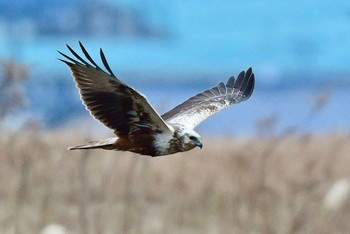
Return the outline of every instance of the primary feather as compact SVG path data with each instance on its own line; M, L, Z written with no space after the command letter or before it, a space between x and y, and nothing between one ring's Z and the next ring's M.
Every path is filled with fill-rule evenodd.
M210 116L231 105L248 99L253 92L255 79L251 68L240 73L236 79L231 75L225 85L222 81L216 86L199 93L161 116L155 110L143 95L118 79L112 71L101 48L100 55L105 71L93 60L83 45L79 42L80 48L86 59L77 54L71 47L67 45L68 49L75 58L59 52L65 59L59 59L69 66L83 103L92 116L114 131L117 137L107 139L73 147L68 149L101 149L129 151L145 155L157 156L166 155L189 150L197 146L202 148L201 136L193 130L197 125Z
M251 95L254 89L255 80L254 75L252 72L252 68L248 68L247 72L242 71L238 76L236 80L233 76L229 77L227 83L220 82L218 85L204 91L190 98L166 113L162 115L163 119L172 124L180 124L193 129L205 119L225 108L248 99Z
M108 64L101 49L101 58L109 74L105 72L94 62L81 43L79 43L82 50L87 59L92 63L90 64L80 57L71 47L67 46L70 51L79 61L76 60L60 52L69 61L63 60L70 68L75 81L79 90L83 103L93 116L107 126L115 131L116 135L120 136L134 134L146 133L151 131L166 132L171 131L168 126L148 102L144 96L115 77Z

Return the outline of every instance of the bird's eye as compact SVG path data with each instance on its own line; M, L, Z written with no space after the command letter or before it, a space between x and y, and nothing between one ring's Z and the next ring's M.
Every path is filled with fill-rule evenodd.
M193 136L190 136L189 138L190 140L194 140L197 139Z

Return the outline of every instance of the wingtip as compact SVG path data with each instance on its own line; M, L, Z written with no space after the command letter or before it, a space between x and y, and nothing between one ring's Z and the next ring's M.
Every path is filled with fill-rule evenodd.
M64 56L64 53L58 50L56 50L60 55Z
M235 81L235 77L234 76L230 76L228 79L227 84L226 82L226 87L231 88L233 88Z
M108 63L104 53L101 47L100 49L100 56L103 64L107 70L110 74L111 76L116 77L110 67Z
M79 39L78 43L81 49L85 55L85 57L87 53L88 54L84 46L80 40Z
M253 74L252 71L251 66L250 69L249 67L245 73L245 79L250 79L251 75Z
M85 51L85 48L80 40L79 39L78 43L80 47L83 52Z
M102 48L100 48L99 53L100 51L100 56L103 60L104 59L106 58L104 52Z
M246 97L247 100L252 94L254 90L255 84L255 76L253 72L249 80L246 88L244 92L244 93Z
M248 99L251 96L254 89L255 81L255 77L253 72L252 67L250 67L245 71L240 72L233 86L234 88L239 90L242 91L244 96L245 96L244 100Z
M55 58L57 59L69 66L73 64L71 63L70 62L60 58Z
M79 149L79 147L75 146L71 147L68 147L67 150L71 151Z
M244 70L239 73L236 79L235 78L234 76L230 76L228 79L227 84L226 82L226 87L235 88L240 88L242 84L246 78L247 75L249 80L252 75L253 75L252 67L249 67L245 72Z
M71 51L72 49L67 43L65 44L67 48Z

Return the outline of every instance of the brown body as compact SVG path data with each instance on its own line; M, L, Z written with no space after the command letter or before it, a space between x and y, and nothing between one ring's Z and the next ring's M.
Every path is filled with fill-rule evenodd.
M152 147L149 146L153 145L154 138L150 135L139 135L136 142L135 141L131 141L128 136L120 137L118 138L113 146L115 151L116 150L123 151L128 151L144 155L156 155L156 150Z
M122 151L128 151L136 153L143 155L155 156L159 156L177 153L178 152L182 152L190 150L197 146L202 148L202 143L199 139L196 143L192 140L189 140L189 134L180 134L183 129L177 126L173 126L175 131L170 137L168 135L169 141L159 144L155 135L143 134L138 134L137 137L124 136L116 138L110 138L105 140L89 142L88 144L81 145L69 148L70 150L83 149L100 149Z
M201 137L193 129L206 118L231 105L248 99L252 94L254 87L254 75L251 68L240 73L236 80L233 76L229 77L227 83L221 82L216 86L195 95L166 113L160 116L143 95L117 78L113 73L109 66L102 50L100 50L100 56L106 72L94 61L80 42L80 47L86 58L80 57L71 47L67 46L74 58L58 52L68 60L59 59L67 64L70 68L85 107L93 117L112 129L117 137L107 139L69 148L70 150L81 149L100 149L124 151L128 151L144 155L158 156L172 154L190 150L197 146L202 148Z

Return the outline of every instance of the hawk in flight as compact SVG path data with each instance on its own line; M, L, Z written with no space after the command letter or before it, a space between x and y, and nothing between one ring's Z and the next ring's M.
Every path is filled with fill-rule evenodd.
M234 104L247 100L252 94L255 82L254 75L251 68L240 73L236 79L232 76L228 78L227 84L220 82L218 85L199 93L162 115L159 115L144 96L136 90L124 83L115 76L108 64L102 49L100 49L100 56L105 69L104 71L91 57L83 45L79 42L84 58L79 55L68 45L66 46L73 56L71 57L63 53L59 52L65 59L61 59L70 69L84 105L93 117L101 122L106 126L114 130L116 137L109 138L101 141L94 141L84 145L70 147L69 150L82 149L100 149L124 151L129 151L144 155L156 156L167 155L190 150L198 146L202 148L202 141L200 135L193 129L208 117Z

